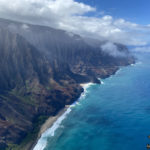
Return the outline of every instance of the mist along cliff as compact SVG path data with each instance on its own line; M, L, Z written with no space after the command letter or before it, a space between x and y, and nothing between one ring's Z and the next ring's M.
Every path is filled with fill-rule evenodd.
M125 66L134 63L134 58L131 56L126 47L120 44L114 43L114 45L117 49L118 53L124 54L116 56L102 50L102 45L106 45L107 41L99 42L94 43L92 39L87 39L83 38L78 35L61 30L58 30L48 27L33 25L11 21L3 19L0 19L0 149L29 149L25 145L33 140L35 140L40 126L48 117L57 114L59 110L63 108L66 105L73 103L80 95L83 90L80 86L80 83L91 82L100 83L99 78L105 78L116 72L120 66Z

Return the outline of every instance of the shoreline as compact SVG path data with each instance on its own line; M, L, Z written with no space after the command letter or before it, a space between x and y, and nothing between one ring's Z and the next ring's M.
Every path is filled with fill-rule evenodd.
M50 116L41 127L39 132L38 135L37 139L36 140L34 144L33 142L32 148L31 146L30 150L38 150L36 149L35 148L43 134L47 132L45 131L47 131L53 127L53 126L61 116L63 116L67 111L67 109L71 108L71 106L75 105L75 104L82 96L84 97L87 91L86 89L91 85L96 84L94 83L88 82L90 83L81 83L80 85L84 90L81 94L79 98L78 99L74 101L74 103L70 105L66 105L65 108L61 109L56 116ZM118 71L120 71L121 68L120 68L116 70L114 74L112 74L108 77L107 77L108 79L111 75L115 75ZM135 63L129 65L131 65L131 66L135 64Z
M85 96L86 92L86 90L89 86L95 84L93 83L88 82L90 83L84 83L79 85L85 90L81 93L81 94L79 98L76 100L75 101L72 105L66 105L65 108L61 109L58 113L58 114L54 116L50 116L41 127L39 132L38 135L37 139L36 140L31 147L30 150L34 150L36 147L36 146L41 138L42 138L42 135L48 131L48 130L52 128L61 116L66 115L64 114L68 112L67 111L70 107L71 109L71 106L75 105L78 100L83 96Z
M64 108L59 111L57 115L53 116L50 116L40 128L37 139L36 140L31 147L30 150L34 150L35 146L39 143L38 142L44 133L53 126L56 121L64 114L71 105L66 105Z
M56 116L52 116L48 118L44 124L42 125L38 135L38 139L40 139L43 133L47 131L47 129L51 128L54 123L55 122L56 122L58 118L64 114L68 108L69 107L71 106L65 106L65 108L61 109Z

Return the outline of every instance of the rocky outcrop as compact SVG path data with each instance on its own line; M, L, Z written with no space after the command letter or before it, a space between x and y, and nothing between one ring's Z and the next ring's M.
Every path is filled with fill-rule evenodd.
M40 124L49 116L57 114L59 110L72 103L78 98L83 91L82 87L80 87L80 83L92 82L96 83L100 83L99 78L105 78L117 71L120 66L125 66L134 63L134 58L129 54L127 49L125 46L117 44L119 50L127 53L126 57L117 57L117 58L103 52L99 46L93 46L89 44L80 36L60 30L58 30L47 27L31 25L2 19L0 19L0 149L4 149L14 147L23 142L23 140L30 136L32 130L35 134L38 130L37 126Z
M87 77L88 75L89 79L93 80L91 81L96 80L97 75L100 77L107 77L109 73L110 74L114 72L118 69L118 66L122 66L127 65L134 62L134 60L130 55L126 46L120 44L114 43L120 53L123 52L125 57L114 57L103 51L102 52L101 45L102 45L108 41L100 41L88 38L83 38L78 35L68 32L62 30L54 29L49 27L33 25L22 23L7 20L3 19L0 19L0 27L5 28L11 32L16 33L23 37L38 50L46 55L48 60L58 68L64 70L63 67L68 65L70 69L73 73L82 75ZM93 79L94 73L95 75L94 79Z

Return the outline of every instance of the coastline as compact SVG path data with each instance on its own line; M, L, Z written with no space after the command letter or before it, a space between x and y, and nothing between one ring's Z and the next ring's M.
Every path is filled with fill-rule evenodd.
M85 97L87 90L87 88L91 85L96 84L94 83L88 82L90 83L81 83L80 85L84 90L81 94L80 96L77 100L76 99L72 105L66 105L65 108L61 109L56 116L50 116L41 127L36 140L33 144L32 142L32 146L28 149L26 150L38 150L38 148L35 148L39 141L42 137L43 134L47 132L47 131L53 127L53 126L61 116L63 116L67 111L67 109L70 109L74 104L75 106L79 99L81 99L83 97ZM121 68L120 68L115 71L116 72L107 77L105 78L108 78L113 75L114 75L118 72L119 72ZM100 84L104 84L103 82ZM101 80L100 77L99 80ZM45 143L45 145L44 148L46 145ZM44 149L43 147L42 150ZM131 65L133 65L132 63Z
M45 131L46 133L46 130L50 128L59 117L65 113L69 106L64 106L66 107L59 111L59 112L56 116L52 116L48 118L44 124L42 125L38 135L38 139L40 139L40 138Z
M36 140L32 145L30 148L30 150L37 150L36 146L38 143L43 134L47 132L49 129L53 128L53 127L57 122L61 116L62 117L64 115L65 115L65 112L67 114L70 113L71 110L70 108L75 105L76 105L76 103L82 96L83 98L86 94L87 90L86 90L89 86L95 84L93 83L83 83L85 84L80 84L80 85L84 90L81 94L79 98L79 99L78 99L71 105L66 105L65 108L61 109L56 116L50 116L41 127L39 132L38 135L37 139ZM67 110L70 109L70 111L67 113ZM65 117L64 118L60 121L64 120ZM44 145L43 147L45 147Z
M109 80L110 79L106 80L109 82L106 82L106 88L108 85L109 87L111 83L112 85L114 84L114 86L111 86L114 87L118 84L118 78L125 79L130 79L128 78L128 74L127 73L127 78L126 77L124 78L125 77L122 78L121 75L126 76L125 72L126 74L126 72L130 72L130 70L133 74L134 71L131 71L132 70L131 69L135 70L133 69L137 67L132 67L128 66L130 67L124 68L122 70L116 78L116 74L114 78L113 76L113 79ZM64 138L67 136L63 136L63 137L58 143L58 145L57 142L53 142L55 143L54 145L52 141L51 144L48 145L52 145L52 147L59 145L60 145L64 142L59 142L64 140L62 139L66 139L68 138ZM70 135L69 137L71 136L72 137L72 135L69 129L65 129L65 130L64 132L62 128L61 130L65 133L68 133L65 135ZM69 119L67 117L67 122L71 122L72 125L73 121L70 121L74 119L71 117L69 117ZM76 127L72 129L76 129L74 131L76 132L73 133L79 133L81 132L77 132L75 131L79 131L80 130L76 130L78 126L74 126ZM86 114L82 114L82 116L79 120L79 122L81 118L84 118L83 116L87 114L85 112L87 111L82 111ZM77 116L77 114L80 114L81 110L81 109L78 110L77 108L78 111L77 112L75 111ZM71 143L70 140L66 140L67 142L64 144L68 143ZM103 91L103 85L101 89L100 87L100 91L97 92ZM120 84L121 82L122 81L127 81L125 80L121 80L119 79L120 83L119 81ZM108 147L106 146L110 144L108 143L103 145L107 145L104 147ZM89 89L94 89L97 91L96 88L93 88L93 85L92 88ZM97 94L93 94L93 90L90 94L96 95ZM93 108L95 105L95 109L97 105L96 104L95 102ZM86 99L84 104L88 104L89 106L89 103L86 103ZM98 104L99 107L96 108L99 108L101 107L101 102L99 106ZM84 125L81 129L85 129L83 127L87 127ZM108 125L108 130L106 130L106 132L109 131L109 127ZM96 118L94 115L94 117L91 115L92 116L91 118ZM114 82L110 81L112 80L116 82ZM116 134L117 132L117 127L116 129ZM82 145L83 141L82 143L81 141L81 147ZM69 148L69 146L65 146L68 148ZM107 94L105 94L106 96L107 99ZM106 105L107 107L107 103L105 103ZM83 131L83 133L87 133L85 132ZM62 146L59 146L58 150L60 147ZM89 100L91 101L94 99L90 100L92 99ZM70 120L70 118L71 118L73 119ZM106 125L104 126L107 126L107 122ZM73 138L75 137L76 139L76 136L73 137ZM102 139L104 138L99 137ZM116 85L114 83L117 83ZM97 84L96 87L98 87ZM85 121L87 119L83 120ZM102 122L98 123L101 124L101 123ZM92 125L95 126L95 124ZM103 125L104 124L100 125L103 126ZM108 134L107 138L109 136ZM73 144L72 148L74 146ZM93 146L92 144L91 148ZM127 87L128 89L128 84ZM85 108L87 107L82 107ZM107 110L106 113L107 115ZM114 119L115 121L115 116ZM131 66L133 66L132 64ZM108 89L107 87L106 89ZM101 118L100 116L99 118ZM109 119L109 116L108 117ZM90 122L89 123L90 125ZM125 128L125 125L124 126ZM93 133L94 135L94 132ZM115 136L114 137L115 139ZM131 147L132 149L132 146Z
M38 142L44 133L45 133L50 129L53 127L53 126L61 116L63 116L67 111L67 109L70 109L74 104L75 106L77 101L78 103L78 100L86 95L87 89L89 86L94 84L96 83L92 83L91 82L87 83L81 83L80 86L85 90L81 93L80 97L76 100L74 102L72 105L66 105L65 108L61 109L56 116L50 116L41 127L36 140L33 144L32 142L32 147L31 145L30 150L38 150L36 149L35 148L38 143ZM120 70L121 68L120 68L115 71L116 72L107 77L105 78L108 78L113 75L117 74ZM131 66L135 64L135 63L129 65L131 65ZM100 84L104 84L103 82ZM99 80L101 80L100 77ZM28 148L27 150L29 150Z
M30 150L34 150L35 146L37 145L39 140L46 131L54 125L54 124L58 119L60 117L65 113L70 106L71 105L66 105L65 108L61 109L58 113L58 114L54 116L50 116L40 128L40 130L38 134L38 136L35 142L33 143L32 144L30 148Z

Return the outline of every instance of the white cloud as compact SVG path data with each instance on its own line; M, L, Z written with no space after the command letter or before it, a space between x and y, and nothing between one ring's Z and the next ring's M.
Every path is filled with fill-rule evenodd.
M22 27L24 30L28 30L29 28L30 27L26 24L23 24Z
M124 57L127 55L125 53L118 50L118 48L114 43L110 42L107 42L101 46L102 51L104 51L104 52L109 54L110 55L114 57Z
M150 46L140 46L142 47L137 47L132 49L132 51L137 52L139 52L150 53Z
M87 17L86 13L94 12L98 14L101 13L96 11L96 8L90 6L83 3L76 2L75 0L0 0L0 17L22 21L35 24L46 25L61 29L67 30L68 31L77 33L83 36L87 36L99 39L109 40L113 42L117 42L129 45L146 45L150 40L149 36L150 34L150 25L144 26L140 25L127 21L123 19L114 19L112 16L106 15L102 17Z

